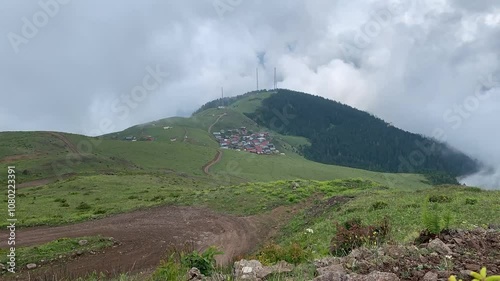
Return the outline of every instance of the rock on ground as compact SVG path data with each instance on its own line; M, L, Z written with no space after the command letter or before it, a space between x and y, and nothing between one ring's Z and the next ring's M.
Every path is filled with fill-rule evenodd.
M38 266L34 263L29 263L31 264L27 264L26 268L29 269L33 269L37 267Z
M259 261L255 260L242 260L234 263L234 278L237 280L260 281L264 279L269 275L275 273L280 273L291 272L294 266L283 261L281 261L275 265L271 266L263 266Z
M438 274L431 271L430 271L426 273L423 278L423 281L437 281L438 279Z
M446 245L443 241L438 238L434 239L435 240L430 241L427 247L428 249L436 252L443 255L448 255L452 254L452 251L449 246Z

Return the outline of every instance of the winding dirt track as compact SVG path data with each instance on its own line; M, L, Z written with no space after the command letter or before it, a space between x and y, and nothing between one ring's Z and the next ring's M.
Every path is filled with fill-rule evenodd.
M212 160L203 166L203 172L207 175L209 175L209 169L220 161L222 157L222 151L220 150L218 150L216 155L213 160Z
M279 208L265 215L246 217L238 217L216 213L204 208L164 206L122 214L98 220L71 225L55 227L37 227L17 230L17 236L16 243L17 247L38 245L64 237L76 237L100 235L107 237L112 237L122 244L115 247L106 249L94 255L87 254L62 262L43 266L35 271L30 271L31 278L41 278L52 275L56 272L72 272L72 278L94 272L105 272L111 275L122 272L142 272L150 270L156 266L164 256L166 250L172 246L181 247L187 242L193 244L200 250L212 245L217 245L225 254L217 258L219 263L226 264L236 257L251 251L273 234L274 229L284 217L289 215L284 208ZM6 239L2 239L0 247L6 247ZM8 234L3 229L0 233L4 238ZM27 272L23 271L20 278L26 278Z
M77 148L67 137L60 133L54 132L49 132L49 134L61 140L67 147L70 151L76 154L81 155L81 154Z
M222 151L220 150L218 150L213 160L212 160L205 164L202 168L203 172L207 175L210 175L209 170L209 169L220 161L222 157ZM223 116L227 115L227 113L220 114L213 124L210 125L208 129L208 133L210 134L212 129L214 125L216 125Z
M208 132L211 133L211 131L214 125L216 125L223 116L227 115L227 113L224 113L218 116L218 117L213 124L210 125L208 129Z

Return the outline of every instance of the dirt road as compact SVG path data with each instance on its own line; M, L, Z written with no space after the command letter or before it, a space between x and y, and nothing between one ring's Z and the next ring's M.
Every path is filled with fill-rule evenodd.
M225 264L231 262L233 258L253 250L270 236L282 217L289 214L280 207L271 213L264 215L248 217L238 217L216 213L204 208L186 207L174 207L170 206L141 210L125 214L121 214L107 218L71 225L55 227L37 227L18 230L16 243L17 247L38 245L64 237L74 238L78 237L100 235L113 238L121 243L118 247L107 249L95 255L87 254L67 261L63 264L45 265L35 271L30 271L31 277L49 275L55 272L70 272L80 276L94 271L105 272L112 274L122 272L141 272L156 267L169 247L185 245L186 242L195 244L199 250L212 245L218 246L225 254L218 257L218 262ZM0 247L6 247L5 239L0 242ZM3 229L0 233L5 238L7 234Z
M209 170L212 166L216 164L221 160L222 156L222 151L220 150L218 150L216 155L215 155L214 159L209 162L202 167L203 171L206 175L209 175Z
M218 116L218 117L213 124L210 125L208 129L208 133L211 133L211 131L214 125L216 125L223 116L227 115L227 113L224 113Z
M54 132L49 132L49 134L61 140L67 147L70 151L76 154L81 155L78 149L77 148L67 137L60 133Z

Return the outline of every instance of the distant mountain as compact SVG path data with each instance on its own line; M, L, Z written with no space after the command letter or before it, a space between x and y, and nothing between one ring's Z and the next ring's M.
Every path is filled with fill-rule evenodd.
M439 181L450 176L455 177L470 174L479 170L480 164L475 160L444 143L439 142L424 136L402 130L368 113L337 102L320 97L288 90L281 89L275 91L253 92L237 97L213 101L205 105L201 110L222 105L247 109L241 112L259 124L281 134L285 135L305 137L310 141L310 145L303 145L298 148L307 159L327 164L333 164L376 171L433 174L430 178ZM252 106L247 104L253 101Z

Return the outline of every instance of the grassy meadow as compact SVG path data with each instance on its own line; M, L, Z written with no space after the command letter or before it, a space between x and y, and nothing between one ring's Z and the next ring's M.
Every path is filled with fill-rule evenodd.
M61 256L65 257L69 254L80 252L82 254L90 251L94 251L112 246L114 242L112 239L98 236L91 236L93 237L68 238L62 238L39 246L23 247L16 247L16 264L19 269L30 263L40 263L40 261L50 262L52 260L57 259ZM8 253L7 249L0 249L0 263L5 265L8 261L7 255ZM82 245L78 244L80 240L86 240L88 244Z
M374 224L388 217L391 226L390 239L398 244L414 240L424 228L421 215L427 207L440 214L451 213L451 228L470 228L491 224L500 225L500 191L489 191L460 186L430 186L423 175L381 173L309 161L298 154L298 147L311 144L305 138L275 134L271 132L284 155L258 155L224 149L221 161L210 168L210 176L203 173L202 166L214 158L220 146L207 131L222 113L226 113L213 127L212 131L244 126L255 131L264 130L242 113L253 112L270 93L248 96L225 109L208 109L189 118L169 118L132 127L123 131L96 138L72 134L63 134L79 151L81 155L75 155L61 139L45 132L0 132L0 177L5 179L7 165L15 165L17 183L50 178L54 179L51 183L17 189L16 214L19 227L45 225L50 226L80 222L149 207L168 205L205 207L219 212L243 216L264 214L280 206L300 209L280 231L275 242L284 248L296 244L315 258L328 255L329 243L336 231L335 223L358 218L365 224ZM79 250L78 239L60 239L39 247L19 248L20 261L48 259ZM98 249L109 246L110 241L100 237L87 237L89 244L84 250ZM139 141L135 142L123 141L126 136L154 136L155 142ZM312 276L311 264L304 263L296 269ZM0 227L6 227L6 212L0 212ZM0 208L7 209L7 195L0 202ZM4 249L0 249L0 263L5 261ZM428 202L433 197L446 199L441 202ZM342 199L340 204L332 204L335 197Z
M490 224L495 225L500 225L500 206L499 202L500 191L487 191L476 188L457 186L440 186L434 188L414 191L395 189L373 189L362 192L346 203L326 210L318 216L311 216L311 211L315 208L307 209L290 221L280 236L279 243L284 246L293 243L297 243L309 250L317 257L328 255L329 243L336 231L335 222L341 223L357 218L361 219L363 224L374 224L381 222L384 218L388 218L391 226L390 239L396 243L405 243L414 241L425 227L421 216L425 210L437 213L442 217L446 214L451 214L450 228L472 229L478 227L486 227ZM445 198L444 202L429 202L429 198ZM313 229L314 233L306 233L307 228Z

